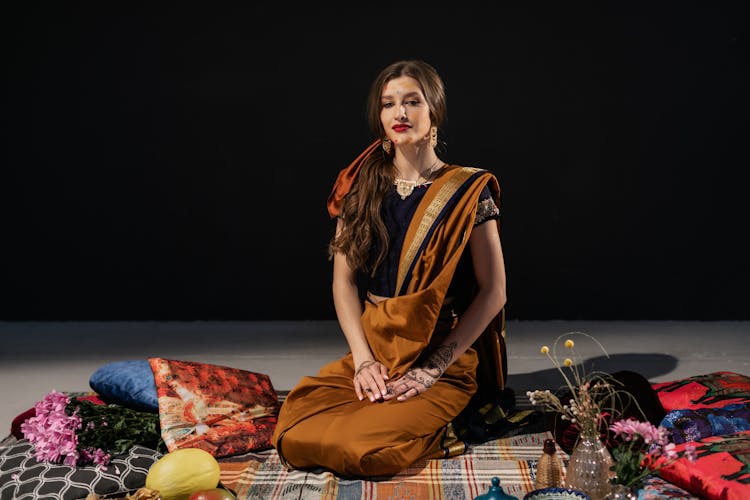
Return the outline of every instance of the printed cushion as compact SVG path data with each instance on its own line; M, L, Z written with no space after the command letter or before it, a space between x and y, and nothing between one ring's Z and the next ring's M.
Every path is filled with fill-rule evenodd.
M217 458L270 448L280 406L278 398L268 375L229 367L186 361L171 360L160 358L149 358L157 389L159 414L162 437L169 452L182 448L201 448Z
M668 430L670 441L676 443L681 443L698 440L711 436L729 434L745 430L750 430L750 403L723 406L719 408L709 408L674 410L668 413L662 421L660 425Z
M20 440L8 435L0 444L0 498L22 500L51 499L68 500L84 498L90 494L113 496L126 494L144 486L148 470L162 455L154 450L138 446L131 448L128 453L112 457L110 464L106 467L88 466L71 467L66 465L35 461L33 447L26 439Z
M104 365L95 371L90 377L89 385L105 402L118 404L138 411L158 412L157 394L152 369L147 359L141 360L129 360L112 362Z
M750 471L747 466L750 461L750 431L742 431L737 433L710 437L689 443L678 444L674 450L681 454L688 444L696 446L697 459L693 462L683 457L661 468L657 473L662 478L686 490L700 498L710 500L737 500L750 498Z
M692 495L687 491L655 475L650 475L645 478L641 487L637 493L637 500L659 500L676 499L687 500L700 500L699 498Z
M690 377L673 381L652 384L666 412L683 409L717 408L732 404L741 404L750 401L750 377L738 373L725 371L720 371L707 374Z

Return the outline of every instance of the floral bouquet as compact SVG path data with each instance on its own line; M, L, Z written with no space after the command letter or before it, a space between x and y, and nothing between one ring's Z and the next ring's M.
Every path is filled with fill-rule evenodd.
M632 403L642 416L642 409L633 395L622 388L622 383L608 373L597 371L586 372L580 359L575 350L575 343L570 336L579 335L591 340L608 356L602 345L592 336L582 332L571 332L557 337L551 349L546 345L541 347L540 352L547 356L563 377L567 389L571 396L567 402L563 402L557 394L547 390L528 391L527 395L533 405L539 405L559 414L561 419L568 421L577 428L582 436L596 437L607 441L607 447L611 452L611 465L608 476L610 482L631 489L640 487L645 478L679 458L674 449L676 444L669 442L667 429L632 417L623 418L624 410ZM557 350L561 341L570 354L560 362ZM691 460L695 460L695 448L687 446L684 455ZM604 486L600 484L595 488L604 490Z
M539 351L548 357L565 381L565 385L571 396L567 402L561 401L559 396L549 390L538 390L526 392L531 404L543 407L547 410L559 413L561 418L576 426L583 435L598 436L607 430L608 425L607 420L618 418L622 410L629 402L638 403L632 395L620 387L621 383L605 372L597 371L586 372L582 362L575 349L575 342L571 337L575 335L583 336L596 344L608 358L607 353L603 346L592 336L582 332L571 332L557 337L551 347L543 345ZM570 352L561 362L558 356L558 346L564 338L563 346Z
M674 450L676 444L668 442L668 430L661 426L657 427L650 423L639 421L633 418L619 420L611 425L610 429L614 434L615 443L612 452L615 463L612 469L616 475L613 482L631 488L639 488L647 476L655 473L663 467L678 459L679 455ZM693 462L696 457L695 447L691 445L686 445L684 456Z
M93 464L103 466L109 464L111 455L125 453L132 446L139 445L165 453L166 449L161 437L158 414L142 412L116 405L106 405L96 404L86 400L74 398L54 390L34 405L35 416L29 418L20 426L24 436L34 447L36 460L58 463L73 466Z

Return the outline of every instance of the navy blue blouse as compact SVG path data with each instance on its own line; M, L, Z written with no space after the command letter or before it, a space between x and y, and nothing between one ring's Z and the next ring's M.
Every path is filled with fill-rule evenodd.
M409 223L431 183L427 183L416 186L411 194L403 200L394 187L385 197L381 208L381 212L387 231L391 238L388 254L371 279L368 288L371 293L380 296L391 297L395 296L399 259ZM491 219L499 219L499 209L492 198L489 188L485 186L480 196L475 226ZM379 242L375 242L370 253L370 269L380 250ZM466 267L466 260L471 258L468 251L462 256L459 269Z

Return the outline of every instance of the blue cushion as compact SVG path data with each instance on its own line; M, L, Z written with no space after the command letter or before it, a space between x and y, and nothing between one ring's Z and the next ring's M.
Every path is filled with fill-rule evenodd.
M91 376L89 382L90 387L99 395L102 400L108 403L114 403L142 411L158 412L158 397L152 369L147 359L141 360L131 360L111 362L97 369Z

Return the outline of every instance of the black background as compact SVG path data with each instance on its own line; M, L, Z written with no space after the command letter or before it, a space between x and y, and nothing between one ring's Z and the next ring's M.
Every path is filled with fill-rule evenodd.
M455 2L447 6L416 2L296 6L261 2L133 5L128 3L25 2L4 14L5 52L4 146L0 320L334 320L326 247L332 228L324 204L336 174L372 140L365 118L365 101L371 80L384 65L401 58L423 58L443 75L448 93L448 120L441 134L445 161L487 168L497 174L503 191L503 241L508 277L509 319L658 319L681 320L749 319L747 125L746 22L743 2L664 3L594 2L518 3L511 7L488 2Z

